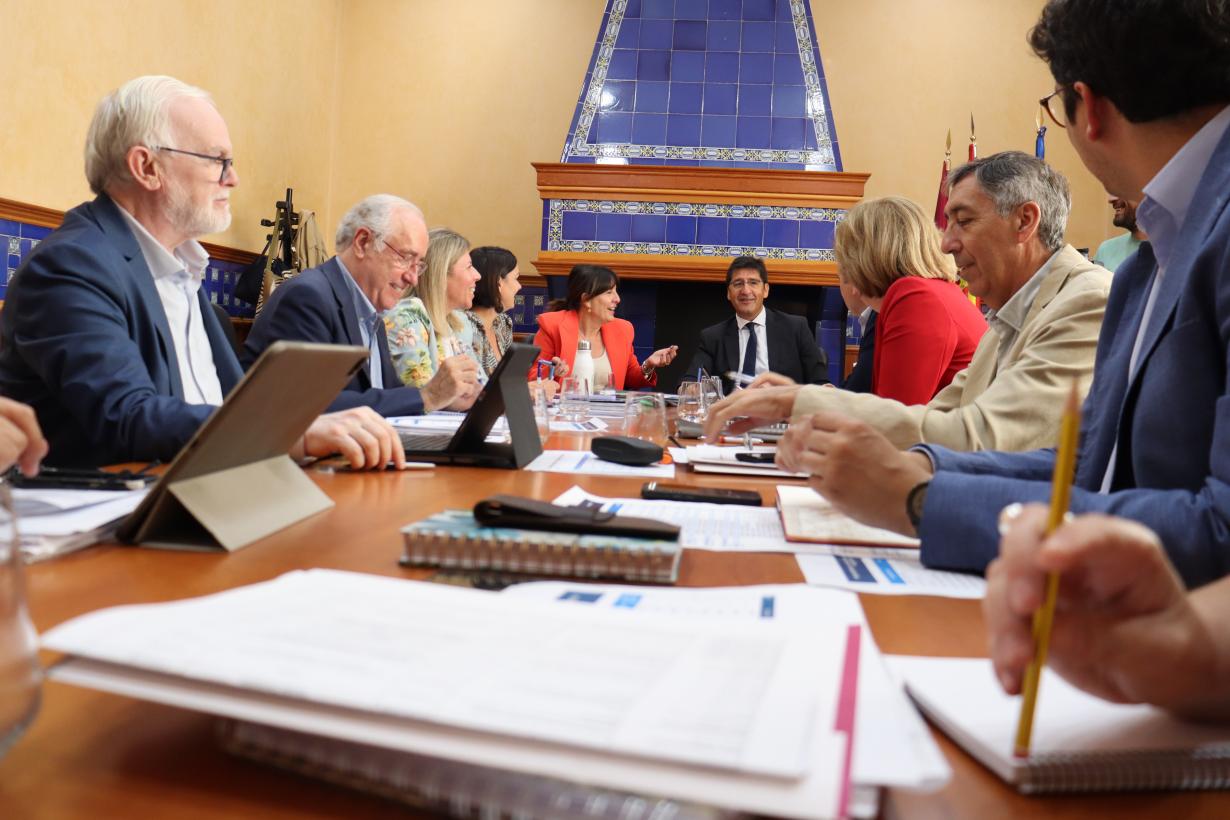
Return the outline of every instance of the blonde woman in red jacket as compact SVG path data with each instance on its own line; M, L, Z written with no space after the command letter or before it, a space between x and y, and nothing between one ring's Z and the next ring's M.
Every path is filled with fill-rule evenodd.
M570 371L574 364L579 340L589 340L594 364L594 389L631 389L656 385L655 368L668 366L677 355L677 345L657 350L642 363L638 362L632 348L634 329L630 322L615 317L615 310L619 303L618 278L614 271L604 266L577 265L569 273L567 298L551 303L550 310L538 316L539 329L534 339L543 359L561 358ZM529 380L537 378L536 370L530 370Z
M871 393L909 405L926 404L968 365L988 323L957 285L954 259L940 250L940 233L920 207L908 199L892 196L860 203L851 209L836 229L834 247L840 284L877 311Z

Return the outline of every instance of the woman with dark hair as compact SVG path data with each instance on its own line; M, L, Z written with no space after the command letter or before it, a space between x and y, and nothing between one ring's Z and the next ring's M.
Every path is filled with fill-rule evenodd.
M634 328L627 320L615 318L615 310L619 303L617 274L608 267L592 265L577 265L569 273L567 298L553 301L538 319L539 329L533 342L541 348L543 358L560 357L571 370L574 364L579 341L589 341L594 365L594 390L637 388L656 384L655 368L668 366L677 355L677 345L657 350L642 363L638 362L632 348ZM532 380L538 375L532 370L528 376Z
M492 373L504 352L512 341L513 323L506 311L513 307L516 294L521 288L517 258L509 251L500 247L484 246L470 250L471 261L481 277L474 292L472 308L463 313L474 329L473 344L480 364L488 375Z

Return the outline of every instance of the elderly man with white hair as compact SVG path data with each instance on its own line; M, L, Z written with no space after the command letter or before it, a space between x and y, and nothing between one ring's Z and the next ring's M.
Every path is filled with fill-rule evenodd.
M88 465L173 458L242 376L240 365L200 287L208 257L196 238L229 227L229 197L238 182L227 125L206 92L165 76L145 76L130 81L101 101L90 124L85 153L85 173L96 198L68 212L61 226L32 250L10 284L0 323L0 393L31 405L50 445L49 464ZM295 448L294 455L326 455L340 451L356 467L384 466L390 459L403 464L401 443L389 424L367 408L318 417Z
M475 360L461 355L444 360L432 379L421 388L403 385L391 360L383 317L417 281L428 246L428 232L420 209L406 200L387 194L376 194L361 200L342 217L335 239L337 255L316 268L307 270L277 288L253 325L240 358L249 367L269 345L280 339L365 346L370 350L368 365L354 376L330 409L366 406L385 416L413 415L447 407L458 411L470 407L478 393L478 369Z

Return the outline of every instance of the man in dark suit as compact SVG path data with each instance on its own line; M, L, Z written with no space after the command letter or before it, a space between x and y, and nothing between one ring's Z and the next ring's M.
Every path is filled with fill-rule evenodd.
M353 378L329 409L338 410L360 406L371 407L383 416L415 415L446 407L463 411L471 405L478 392L477 365L469 356L455 356L444 359L434 377L421 389L402 384L392 364L382 314L397 304L407 289L416 285L428 244L428 233L421 211L409 201L381 193L366 198L350 209L340 222L335 242L339 254L319 267L307 270L276 289L255 321L240 357L245 367L250 366L270 344L280 339L365 346L370 350L368 365Z
M861 330L858 357L854 367L841 385L844 390L860 393L870 393L872 384L875 332L877 312L863 301L860 292L848 282L839 283L839 291L850 316L856 317L860 324Z
M1143 523L1158 535L1176 569L1190 587L1230 574L1230 387L1226 380L1230 308L1230 53L1230 4L1225 0L1050 0L1029 37L1034 50L1050 65L1056 88L1043 102L1085 164L1114 196L1139 203L1136 216L1150 239L1116 271L1098 342L1093 381L1084 410L1071 510L1116 515ZM1048 500L1056 451L957 453L931 444L900 454L852 419L815 415L779 446L778 458L816 473L813 485L842 510L868 522L919 535L924 564L981 571L997 553L999 512L1012 502Z
M243 375L239 363L200 285L209 257L195 238L229 227L229 196L238 183L226 124L206 93L169 77L149 76L132 80L102 100L90 126L86 147L86 177L98 197L66 213L63 224L30 253L10 283L0 323L0 392L32 407L51 447L47 460L51 464L98 465L130 461L171 460ZM355 467L403 461L402 448L394 430L368 409L318 417L297 445L292 455L344 453Z
M736 312L734 317L701 330L699 347L687 372L694 373L701 368L713 375L722 374L724 387L728 394L734 386L723 374L733 371L751 377L770 371L786 376L798 383L822 384L827 382L827 358L818 347L805 319L764 307L769 291L766 267L759 258L742 256L733 260L726 273L727 297Z

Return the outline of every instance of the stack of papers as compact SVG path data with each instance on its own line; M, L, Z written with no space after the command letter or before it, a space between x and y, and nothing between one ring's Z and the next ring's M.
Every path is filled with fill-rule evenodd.
M771 454L776 452L776 445L757 445L749 449L742 446L724 446L702 444L684 448L671 448L671 454L676 463L689 463L695 472L724 473L782 478L807 478L807 473L792 473L780 469L771 462L754 463L739 460L738 455L742 453Z
M13 488L12 494L21 542L20 550L24 561L31 563L62 555L112 537L119 522L136 509L149 489L113 491L103 490L33 489Z
M433 584L327 570L309 570L193 600L106 609L74 619L44 635L43 647L70 655L50 673L59 681L360 743L764 814L811 818L834 817L840 812L848 737L834 728L850 631L845 619L755 619L732 621L693 616L637 616Z
M732 623L768 620L823 624L838 622L862 627L862 644L859 661L852 778L856 788L849 811L852 816L875 815L875 787L892 787L930 792L945 785L952 773L927 728L890 672L869 633L858 598L840 591L811 589L798 585L774 585L708 589L665 588L549 582L517 584L504 590L500 595L524 597L626 614L630 617L698 617Z
M721 551L772 552L793 553L808 583L817 586L835 587L861 593L903 595L926 595L961 598L982 598L985 593L985 580L978 576L930 569L923 566L917 549L906 548L846 546L829 543L787 541L778 509L770 507L756 507L632 498L608 498L596 495L574 486L556 498L553 503L571 506L587 506L606 511L664 521L681 527L679 543L686 548ZM797 488L815 495L809 488Z
M673 464L657 464L645 466L631 466L603 460L589 451L567 450L544 450L541 454L523 468L526 470L540 472L560 472L577 474L628 477L673 478L676 470Z

